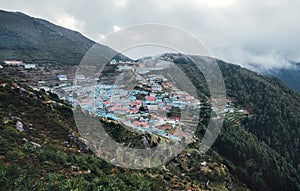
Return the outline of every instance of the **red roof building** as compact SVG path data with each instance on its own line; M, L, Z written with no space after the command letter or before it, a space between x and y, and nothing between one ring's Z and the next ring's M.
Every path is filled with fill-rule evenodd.
M146 96L145 99L147 101L155 101L155 97L153 96Z

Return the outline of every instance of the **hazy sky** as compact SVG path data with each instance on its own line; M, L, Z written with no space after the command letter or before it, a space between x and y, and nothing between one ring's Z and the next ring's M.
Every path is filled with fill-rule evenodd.
M300 51L299 47L300 41L300 0L242 0L91 0L87 1L79 0L26 0L22 1L18 0L0 0L1 9L13 11L18 11L23 12L32 16L42 18L71 29L77 30L95 41L99 41L103 36L130 25L146 23L161 23L175 26L193 35L198 39L203 42L214 56L234 63L238 63L246 66L251 63L255 66L262 66L266 68L288 66L288 60L300 61Z

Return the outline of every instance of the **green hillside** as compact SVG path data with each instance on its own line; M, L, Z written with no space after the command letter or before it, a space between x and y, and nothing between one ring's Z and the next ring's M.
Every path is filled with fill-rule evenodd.
M97 190L210 190L247 190L247 188L231 174L226 166L222 164L223 159L215 152L211 151L204 155L200 155L196 149L200 147L198 142L191 145L182 153L166 165L151 169L133 170L116 167L94 156L80 140L72 116L72 111L69 106L52 94L48 95L44 91L37 92L21 84L16 84L2 75L0 81L0 171L0 184L1 190ZM130 133L112 123L104 123L105 127L111 136L122 134L124 142L134 138ZM18 121L23 124L24 131L20 132L15 128ZM136 139L134 143L138 146L142 143L141 139ZM206 166L200 165L204 161L208 161Z
M54 63L66 65L79 65L80 62L84 55L95 43L78 32L67 29L53 24L47 21L31 17L19 12L8 12L0 10L0 61L13 59L31 63L40 63L45 64L50 63ZM99 49L106 55L111 56L115 56L118 58L127 59L126 57L116 52L110 48L99 44Z
M265 77L236 65L229 64L217 59L224 78L228 98L232 99L235 105L248 110L252 115L241 120L238 124L229 120L225 121L223 129L213 148L224 157L224 159L230 167L232 173L236 175L253 190L300 190L300 165L299 156L300 152L299 141L300 133L299 129L300 117L300 95L287 87L279 79ZM181 68L187 72L195 86L201 87L208 97L209 93L205 85L205 80L198 68L189 60L180 58L175 61Z

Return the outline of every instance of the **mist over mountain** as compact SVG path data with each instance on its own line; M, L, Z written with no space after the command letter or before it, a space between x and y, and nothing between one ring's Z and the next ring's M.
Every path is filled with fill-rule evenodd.
M268 76L275 77L280 79L288 86L294 89L299 92L300 92L300 63L292 63L292 66L287 68L276 69L272 69L265 71L261 72L264 74Z

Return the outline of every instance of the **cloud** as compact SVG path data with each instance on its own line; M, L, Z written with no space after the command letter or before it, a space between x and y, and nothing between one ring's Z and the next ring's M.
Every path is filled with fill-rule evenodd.
M126 5L127 1L125 0L114 0L115 5L117 6L124 7Z
M227 54L233 60L237 60L236 64L241 63L242 63L242 66L251 69L255 71L257 71L281 68L288 68L292 66L289 60L283 55L283 53L277 50L270 50L269 52L263 53L254 53L253 51L240 48L235 48L237 49L231 48L233 49L228 49L227 51L223 51L219 54Z
M300 1L296 0L267 0L263 1L257 0L142 0L117 0L109 1L103 0L79 1L63 0L65 1L51 0L46 0L42 1L34 0L21 1L13 0L8 1L0 0L1 5L4 9L21 11L31 15L47 19L54 23L77 29L88 37L97 41L101 40L103 36L114 32L116 23L123 27L130 25L146 23L161 23L176 26L190 33L203 42L213 55L222 59L247 66L251 63L256 63L266 68L286 66L285 61L292 60L298 60L300 53L299 45L300 39L300 25L298 25L300 16Z
M282 57L278 54L274 54L270 53L271 54L264 54L254 55L250 58L248 58L248 64L250 65L249 67L253 66L254 67L258 67L264 70L266 70L276 68L286 68L291 67L291 63L289 61Z
M74 30L81 31L84 29L84 22L80 22L70 15L64 13L58 16L57 17L55 23L57 23L57 24L66 28Z
M180 3L191 3L197 6L204 6L210 8L223 8L228 7L234 5L235 2L236 4L236 0L174 0L176 3L176 1Z
M120 30L121 28L119 26L115 25L113 27L114 32L116 32Z

